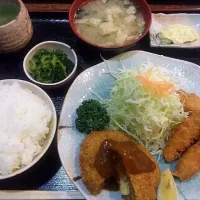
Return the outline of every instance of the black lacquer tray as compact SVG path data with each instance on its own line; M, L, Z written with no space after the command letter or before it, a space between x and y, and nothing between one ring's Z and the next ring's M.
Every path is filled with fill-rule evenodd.
M78 68L76 76L84 70L102 61L100 57L100 52L89 47L79 41L77 37L73 33L67 19L68 14L66 13L49 14L41 13L33 13L31 17L34 29L33 37L29 44L22 51L10 54L0 54L0 80L5 79L18 79L27 80L23 70L23 60L26 54L32 47L41 42L49 40L60 41L70 45L75 51L78 57ZM60 161L57 149L57 143L55 138L50 148L45 156L33 167L23 174L8 180L0 180L0 190L34 190L57 191L77 191L77 189L65 173ZM171 49L151 48L149 44L149 36L147 35L143 40L134 47L134 49L147 51L171 57L189 61L200 65L200 49ZM70 84L62 88L54 90L46 91L52 99L56 107L58 118L60 114L64 98L70 85ZM108 53L103 52L104 56L108 58L115 55Z

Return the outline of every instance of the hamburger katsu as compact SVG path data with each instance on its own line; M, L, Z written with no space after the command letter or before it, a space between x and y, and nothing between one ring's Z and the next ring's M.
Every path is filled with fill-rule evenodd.
M81 145L80 154L79 159L82 179L88 190L92 195L96 195L100 193L103 188L108 185L109 180L114 180L118 185L120 191L122 195L123 199L130 200L155 200L157 187L160 181L160 169L156 161L152 155L143 147L137 144L136 144L135 140L131 138L123 133L119 131L92 131L85 139Z

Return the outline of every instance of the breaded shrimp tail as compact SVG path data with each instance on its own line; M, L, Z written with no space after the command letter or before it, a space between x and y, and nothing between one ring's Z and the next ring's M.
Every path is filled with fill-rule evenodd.
M178 162L175 170L173 174L175 176L179 177L180 180L185 180L190 178L197 174L200 170L200 141L197 142L197 143L190 147L187 151Z
M200 113L200 99L196 94L192 93L190 94L185 92L181 90L180 89L177 93L179 94L181 102L182 103L184 104L184 111L188 112L189 111L199 111Z
M96 156L103 141L108 140L112 140L116 142L127 142L125 141L135 142L134 140L123 133L119 131L94 131L87 136L83 142L81 146L79 159L82 179L88 190L92 195L98 195L103 188L105 184L106 179L101 176L100 175L95 167L95 162ZM156 161L153 156L142 147L138 145L138 146L155 165L155 169L152 171L147 173L147 172L139 174L131 175L133 174L127 174L123 168L123 164L119 162L115 170L119 172L118 174L120 178L119 183L121 189L128 184L128 191L130 191L127 196L123 196L124 199L135 200L156 200L156 190L158 185L160 181L160 169ZM122 180L121 177L125 177Z
M199 138L200 124L200 113L198 112L192 112L192 114L180 124L175 128L170 137L165 148L163 149L163 153L164 157L167 162L170 162L174 160L180 156L183 153Z

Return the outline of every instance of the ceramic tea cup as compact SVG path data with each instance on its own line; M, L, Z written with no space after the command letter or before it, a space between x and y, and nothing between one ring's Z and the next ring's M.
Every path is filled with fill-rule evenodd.
M21 0L0 0L0 53L5 53L14 52L24 48L31 38L33 33L32 25L28 12L23 3Z

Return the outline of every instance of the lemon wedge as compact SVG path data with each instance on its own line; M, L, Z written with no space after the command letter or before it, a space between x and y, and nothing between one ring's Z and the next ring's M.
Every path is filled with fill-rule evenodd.
M167 169L162 173L161 177L161 181L159 185L158 192L158 200L176 200L180 199L178 197L178 193L177 189L176 184L172 175L171 171L168 169Z

